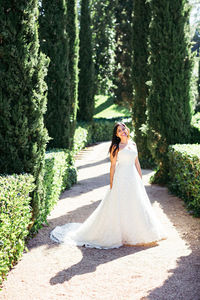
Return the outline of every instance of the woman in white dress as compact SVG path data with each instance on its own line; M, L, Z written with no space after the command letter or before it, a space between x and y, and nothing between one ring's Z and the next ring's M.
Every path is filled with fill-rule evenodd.
M129 130L124 123L117 123L114 128L111 145L109 150L111 163L110 172L110 187L102 201L92 214L88 217L84 223L69 223L62 226L58 226L51 232L50 236L52 240L60 243L104 249L117 248L123 245L136 246L149 245L166 238L161 226L155 215L142 181L142 174L138 157L136 144L130 141Z

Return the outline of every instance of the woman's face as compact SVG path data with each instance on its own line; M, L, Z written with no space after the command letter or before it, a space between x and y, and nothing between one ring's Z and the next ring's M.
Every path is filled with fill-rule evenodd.
M121 125L120 124L117 128L116 136L120 138L120 139L124 137L128 137L128 130L126 129L127 128Z

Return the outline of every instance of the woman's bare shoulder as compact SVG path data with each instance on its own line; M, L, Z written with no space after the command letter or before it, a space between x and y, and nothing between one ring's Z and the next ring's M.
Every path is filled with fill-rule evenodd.
M135 146L136 146L136 144L133 140L129 140L129 143Z

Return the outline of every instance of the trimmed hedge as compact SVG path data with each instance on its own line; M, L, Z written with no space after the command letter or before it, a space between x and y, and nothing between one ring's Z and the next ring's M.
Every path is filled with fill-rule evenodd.
M30 203L30 199L29 195L35 187L33 183L34 179L32 175L22 174L24 175L0 176L0 285L5 277L9 270L19 259L22 255L23 251L25 247L25 239L29 232L28 227L31 222L31 216L32 218Z
M86 146L93 143L98 142L107 141L111 141L113 132L114 124L117 122L124 122L129 128L131 132L133 131L133 127L131 118L114 118L108 119L101 118L97 119L94 119L92 123L84 122L79 122L75 132L74 143L74 152L76 153L82 149Z
M181 145L177 144L169 147L169 153L168 151L169 161L169 175L170 179L169 186L170 191L180 197L184 200L188 209L196 216L200 216L200 144L185 144Z
M77 180L77 172L74 166L74 159L72 154L69 150L61 149L52 149L47 151L45 155L45 164L44 169L45 169L43 185L45 197L43 205L42 204L43 209L40 214L40 218L37 219L32 229L32 232L36 232L40 228L41 228L43 223L47 223L47 218L49 214L57 202L61 193L66 189L70 188Z
M191 130L191 143L200 143L200 112L193 115L191 125L192 125Z

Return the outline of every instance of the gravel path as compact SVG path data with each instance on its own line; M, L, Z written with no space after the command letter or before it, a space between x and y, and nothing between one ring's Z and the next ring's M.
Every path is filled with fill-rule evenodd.
M184 208L183 203L179 198L169 194L166 188L161 186L148 184L148 180L152 174L152 170L143 170L143 180L152 204L158 217L167 231L168 239L160 242L156 247L122 247L118 249L106 250L91 249L82 247L66 246L53 243L49 238L50 231L57 225L61 225L70 222L83 222L97 206L108 187L109 181L109 160L107 156L109 143L107 142L88 147L77 156L76 164L79 170L78 183L71 189L63 193L57 205L49 218L49 227L44 227L28 244L29 251L24 254L20 262L11 270L0 294L0 299L13 300L86 300L94 299L102 300L200 300L200 220L189 215Z

